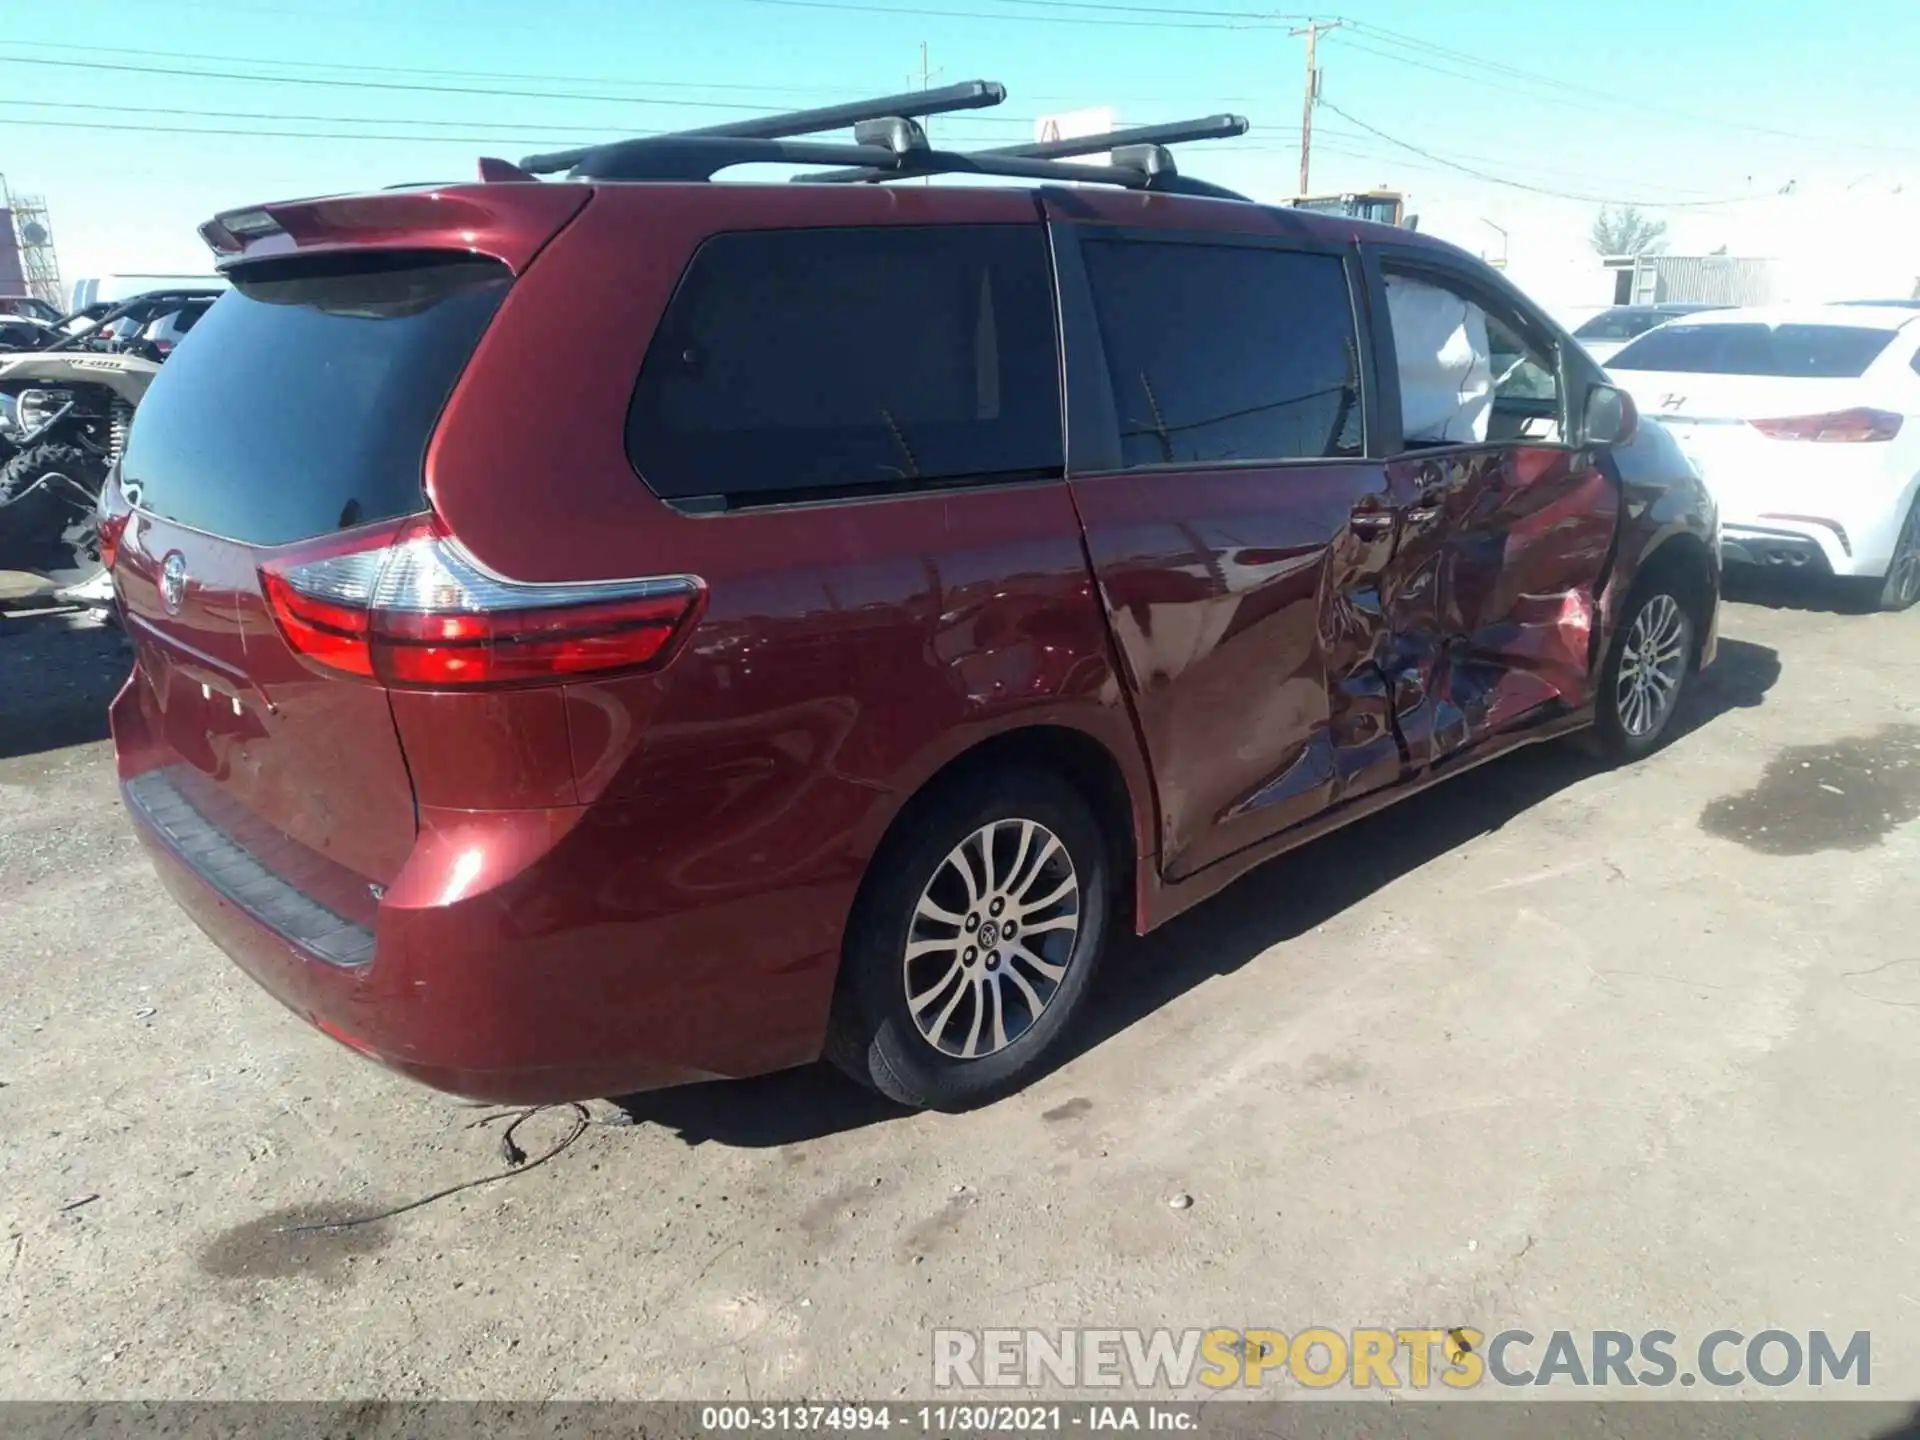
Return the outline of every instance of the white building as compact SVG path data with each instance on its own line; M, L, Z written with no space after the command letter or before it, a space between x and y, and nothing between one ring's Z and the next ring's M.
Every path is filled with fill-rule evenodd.
M1694 292L1713 284L1716 269L1731 283L1737 273L1742 293L1726 297L1783 303L1920 296L1920 176L1874 175L1794 185L1790 191L1722 204L1646 211L1667 223L1666 263L1657 294L1633 294L1632 277L1593 252L1588 238L1596 206L1482 194L1476 203L1411 203L1421 215L1420 227L1501 265L1514 282L1565 323L1627 299L1721 298Z

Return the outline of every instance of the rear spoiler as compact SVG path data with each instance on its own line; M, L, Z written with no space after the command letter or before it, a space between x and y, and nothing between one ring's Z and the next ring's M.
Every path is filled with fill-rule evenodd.
M587 203L591 192L585 187L480 183L277 202L224 211L199 227L199 234L219 259L219 268L266 258L366 249L443 250L491 257L518 274L546 244Z

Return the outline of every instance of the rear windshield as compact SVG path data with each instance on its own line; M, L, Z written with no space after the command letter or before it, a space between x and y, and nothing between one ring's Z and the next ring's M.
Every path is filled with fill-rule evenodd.
M234 277L234 287L192 324L193 335L166 361L139 408L121 468L129 498L149 512L249 545L276 545L421 510L424 454L444 403L509 284L508 271L490 259L394 254L292 270L284 262L246 268Z
M1688 324L1677 321L1650 332L1612 357L1609 369L1804 378L1852 378L1860 376L1894 337L1896 331L1821 324Z

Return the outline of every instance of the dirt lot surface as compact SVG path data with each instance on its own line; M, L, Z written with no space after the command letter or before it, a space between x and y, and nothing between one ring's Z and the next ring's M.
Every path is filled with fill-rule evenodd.
M285 1231L390 1206L499 1169L498 1124L359 1060L295 1020L244 978L163 898L118 808L101 707L128 665L121 636L56 616L0 617L0 1388L6 1397L925 1397L933 1326L1523 1326L1534 1329L1873 1331L1873 1395L1920 1392L1920 1046L1920 616L1840 615L1811 597L1729 604L1720 663L1694 686L1680 739L1640 768L1607 772L1558 745L1511 757L1269 866L1216 901L1114 957L1080 1053L1027 1094L965 1117L899 1114L821 1070L633 1098L628 1126L595 1124L553 1162L358 1229ZM517 1135L534 1157L567 1134L568 1113L543 1112Z

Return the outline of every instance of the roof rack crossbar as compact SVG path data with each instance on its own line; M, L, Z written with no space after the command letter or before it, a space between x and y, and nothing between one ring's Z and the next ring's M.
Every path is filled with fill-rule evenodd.
M750 140L776 140L846 128L868 120L927 116L999 105L1006 97L1005 87L997 82L974 80L943 87L702 127L649 138L659 140L699 137ZM611 149L613 145L579 147L525 158L519 168L534 175L577 169L590 154Z
M974 156L1059 160L1105 153L1129 146L1162 146L1211 139L1232 138L1245 134L1251 125L1245 116L1224 113L1195 119L1126 128L1098 134L1044 142L1032 142L971 152ZM896 178L898 172L891 169L873 168L796 176L800 182L851 183Z
M1061 159L1102 153L1133 145L1163 146L1212 139L1235 138L1245 134L1251 126L1245 116L1224 113L1201 118L1126 128L1097 135L1001 147L979 153L1049 159Z
M589 151L570 173L573 177L609 181L697 182L710 180L722 170L741 164L767 164L852 166L898 179L963 173L1058 182L1102 183L1140 189L1162 180L1178 180L1171 171L1142 155L1137 164L1083 165L1050 160L908 147L899 150L873 145L675 135L619 143Z
M864 120L927 116L996 106L1006 99L1006 86L994 81L974 80L947 86L748 120L724 123L677 133L696 135L715 135L743 138L778 139L850 127Z
M933 150L919 119L927 116L995 106L1006 98L1004 85L976 79L944 87L530 156L515 167L493 160L482 169L486 179L513 179L565 171L574 179L621 181L705 181L731 166L759 163L839 167L794 176L795 181L843 183L967 173L1055 182L1092 183L1235 200L1247 198L1222 187L1181 175L1167 145L1243 135L1250 127L1246 117L1227 114L1115 130L1102 134L968 151ZM850 127L854 130L854 143L796 139ZM1063 163L1095 154L1109 157L1101 166Z
M872 145L676 134L614 143L585 151L569 171L570 178L610 181L707 181L724 169L743 164L854 165L891 171L901 159L892 149Z
M985 153L931 150L903 153L896 168L882 172L891 177L904 178L965 173L1012 178L1120 185L1125 188L1144 188L1149 182L1149 175L1141 169L1118 166L1078 165L1028 157L990 155Z

